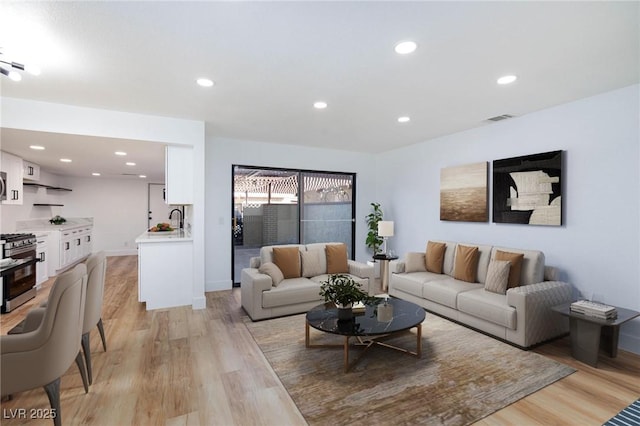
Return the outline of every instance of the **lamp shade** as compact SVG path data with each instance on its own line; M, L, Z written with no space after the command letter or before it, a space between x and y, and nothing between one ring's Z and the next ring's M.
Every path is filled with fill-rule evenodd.
M392 221L379 221L378 224L378 236L385 237L390 237L394 235L394 222Z

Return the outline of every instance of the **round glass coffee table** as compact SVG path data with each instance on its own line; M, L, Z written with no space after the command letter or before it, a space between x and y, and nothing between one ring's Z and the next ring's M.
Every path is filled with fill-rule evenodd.
M388 303L393 312L389 315L390 321L378 321L377 309L383 304L376 306L366 306L364 313L354 313L352 320L338 320L338 310L333 303L324 303L313 308L306 314L305 331L305 344L307 348L334 347L343 347L344 371L348 372L372 346L377 345L399 351L420 358L422 350L421 337L421 325L425 318L425 310L418 305L401 299L389 298ZM417 331L416 351L412 351L385 343L385 338L415 327ZM324 332L344 336L343 344L311 344L310 339L310 327ZM363 350L354 361L349 361L349 350L352 345L357 348L362 346ZM355 337L354 341L350 345L350 338Z

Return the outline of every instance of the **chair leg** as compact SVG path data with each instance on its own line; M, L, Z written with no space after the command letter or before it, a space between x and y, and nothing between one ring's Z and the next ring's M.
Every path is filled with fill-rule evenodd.
M82 335L81 342L82 347L84 354L85 363L88 377L89 384L92 384L92 366L91 362L90 341L90 334L89 332Z
M105 351L107 350L106 343L105 335L103 326L102 319L100 318L97 324L98 329L102 340L103 347Z
M60 378L58 378L50 383L44 386L46 392L53 412L53 421L55 426L61 426L61 421L60 398Z
M85 393L88 393L88 382L86 373L84 363L81 352L79 351L77 355L75 360L80 372L82 379L85 391Z

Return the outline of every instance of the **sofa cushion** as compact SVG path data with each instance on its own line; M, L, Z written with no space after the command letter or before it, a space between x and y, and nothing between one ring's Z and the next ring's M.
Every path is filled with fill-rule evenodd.
M466 281L471 283L476 282L478 261L478 247L459 245L457 246L454 267L453 277L458 280Z
M441 274L443 271L444 259L445 257L446 243L430 241L428 241L426 249L426 271Z
M465 292L458 294L458 310L478 318L512 329L516 329L516 309L507 304L506 295L498 294L486 291L482 288Z
M545 257L543 252L535 250L526 250L501 247L493 247L491 257L495 259L495 255L498 250L506 252L516 253L520 253L524 254L522 262L520 277L520 286L527 285L544 281L545 261Z
M335 245L329 245L325 246L326 253L327 269L327 273L329 274L348 273L348 265L347 248L345 244L337 244Z
M363 291L368 292L369 281L367 277L363 278L350 274L343 274L352 278L355 282L359 284L359 285ZM321 274L323 275L318 275L310 278L311 281L320 285L325 282L329 279L329 274ZM319 292L319 285L318 290Z
M488 291L500 294L506 294L511 266L511 262L507 260L491 260L488 269L487 277L484 288Z
M273 247L273 263L279 267L285 278L297 278L301 276L300 259L300 251L298 247Z
M391 280L393 288L418 297L422 297L423 293L423 286L425 282L440 279L445 279L449 278L448 276L424 271L425 272L419 272L396 274L392 274Z
M272 280L273 286L278 286L284 278L282 271L278 267L278 266L271 262L267 262L269 263L262 264L258 269L259 272L270 276Z
M322 274L326 273L326 258L324 250L310 250L306 251L300 251L301 259L302 273L302 277L311 277Z
M323 300L319 294L320 288L319 284L306 278L293 278L283 280L277 287L273 287L269 290L262 293L262 304L263 308L272 308L276 307L316 301L319 303Z
M408 252L405 257L405 273L416 272L426 272L425 254L416 252Z
M525 254L519 253L507 252L499 250L496 250L495 255L495 259L499 261L509 261L511 264L508 280L508 288L512 288L520 286L520 280L522 261Z
M429 300L449 307L453 309L457 309L457 301L458 295L464 292L480 288L482 288L481 284L467 282L454 279L447 276L445 279L425 282L423 285L421 297Z

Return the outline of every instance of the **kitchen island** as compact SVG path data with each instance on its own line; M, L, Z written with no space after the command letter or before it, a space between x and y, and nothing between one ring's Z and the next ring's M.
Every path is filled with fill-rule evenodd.
M189 232L181 229L168 232L143 232L135 241L138 247L138 302L145 302L147 310L157 309L188 305L192 305L193 301L193 240Z

